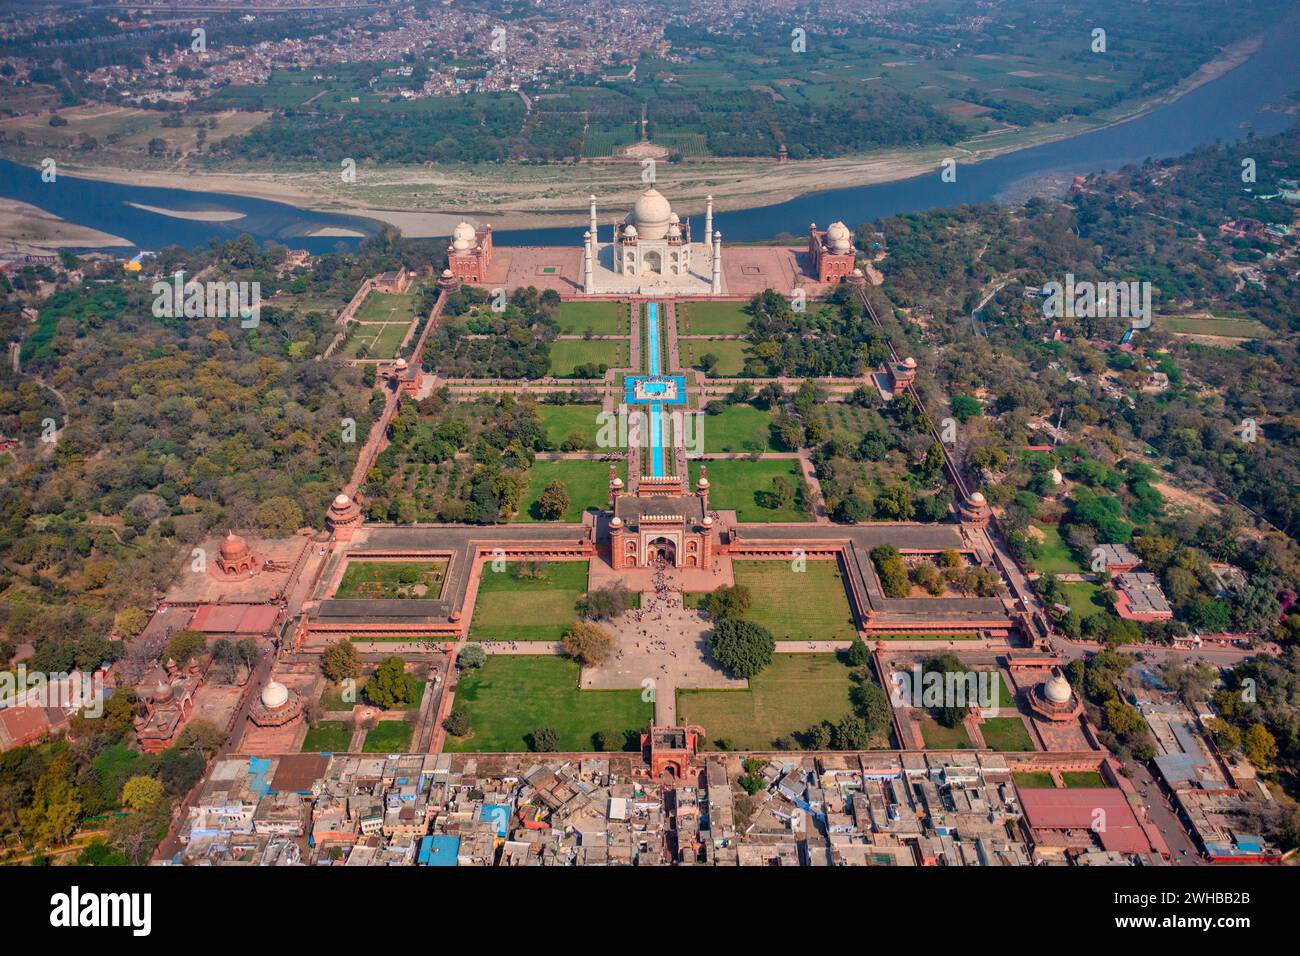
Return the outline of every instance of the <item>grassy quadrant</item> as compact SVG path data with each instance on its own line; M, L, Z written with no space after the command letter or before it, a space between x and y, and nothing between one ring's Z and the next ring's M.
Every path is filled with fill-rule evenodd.
M544 403L538 406L539 417L546 431L548 443L558 450L563 442L571 435L576 434L582 435L593 448L599 428L598 418L602 408L599 404L590 403L557 405Z
M701 421L705 453L740 453L767 452L777 450L772 442L770 426L773 420L770 413L747 404L728 405L720 414L706 414Z
M925 746L928 749L945 750L972 749L972 743L964 724L960 723L951 728L945 727L928 714L921 714L919 721Z
M529 471L529 483L515 520L521 522L534 522L548 520L542 517L538 506L541 496L551 481L558 480L565 485L570 498L570 506L560 521L579 522L586 508L608 508L609 463L597 461L563 460L534 462ZM626 466L619 465L619 472L622 476Z
M678 306L678 335L726 335L745 334L751 316L746 310L749 304L745 302L693 302ZM683 310L686 316L683 321Z
M678 721L702 724L709 741L727 739L738 749L770 749L777 737L803 731L824 720L836 722L852 710L849 694L851 686L850 669L833 654L777 654L768 668L751 680L748 690L679 690L677 696Z
M797 488L802 477L797 460L774 459L754 461L742 460L717 459L706 462L712 490L710 497L711 508L723 510L735 510L740 522L796 522L812 520L797 501L783 508L766 507L764 493L771 490L773 478L780 475L790 478ZM700 461L691 462L691 483L697 481Z
M479 587L469 635L471 640L492 641L558 641L578 617L574 603L587 590L588 561L571 562L550 562L544 565L546 577L539 579L520 579L515 577L508 565L506 571L494 572L485 564Z
M381 721L366 735L362 749L364 753L409 753L413 727L405 721L392 721Z
M819 640L851 641L857 634L838 561L808 560L804 572L795 572L788 561L735 561L733 566L736 583L748 587L752 600L751 609L743 616L769 629L777 640Z
M1027 752L1035 749L1029 731L1020 717L998 717L986 718L981 725L980 730L988 747L995 751L1006 752Z
M614 302L586 302L564 301L560 307L559 322L560 334L569 335L583 335L590 332L595 335L615 335L628 332L625 314L628 307L624 303Z
M608 367L620 367L626 365L628 348L626 342L609 340L557 340L551 343L550 354L550 372L555 377L575 377L575 366L587 364L602 364Z
M746 351L750 345L749 341L738 339L684 339L679 339L679 360L682 368L703 368L701 360L707 354L713 354L719 360L710 373L710 377L734 377L740 375L743 370L747 356Z
M350 560L333 598L386 599L404 597L438 599L446 569L446 561L427 561L411 562ZM416 581L403 584L401 577L404 572L415 575ZM423 593L414 593L421 586L425 589Z
M334 720L322 720L306 734L301 749L301 753L347 752L351 741L352 731L344 721Z
M580 668L576 663L560 657L491 655L483 667L463 676L456 688L454 706L469 711L472 732L465 738L448 737L443 750L451 752L518 752L528 750L526 736L539 727L548 726L557 730L560 751L586 751L592 749L592 735L599 730L628 731L648 727L653 717L653 703L642 702L640 690L582 690L578 687Z

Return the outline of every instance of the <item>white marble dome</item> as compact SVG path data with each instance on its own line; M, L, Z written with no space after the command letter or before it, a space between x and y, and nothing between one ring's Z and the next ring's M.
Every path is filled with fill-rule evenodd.
M852 242L851 233L847 226L841 221L837 221L830 224L826 232L826 243L831 252L838 254L846 254L852 251Z
M1053 675L1044 685L1044 697L1052 703L1061 704L1068 703L1072 697L1072 688L1064 675L1058 672Z
M472 225L463 220L452 230L452 248L458 251L468 251L474 247L476 239L476 233Z
M672 210L668 200L654 188L650 187L637 199L630 218L635 225L639 236L646 239L659 239L664 238L671 222Z
M273 679L266 684L261 694L261 702L268 710L273 710L284 705L289 700L289 690L281 683Z
M629 238L637 238L638 232L636 226L631 223L628 223L623 230L624 237Z
M970 494L969 501L972 505L981 506L986 503L986 498L981 492L977 491Z
M334 498L334 505L339 508L347 507L350 503L350 499L345 493L341 493Z

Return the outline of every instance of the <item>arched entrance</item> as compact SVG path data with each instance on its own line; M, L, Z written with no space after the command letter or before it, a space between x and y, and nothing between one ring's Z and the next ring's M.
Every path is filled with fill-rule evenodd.
M644 253L643 260L643 273L648 274L663 274L663 264L661 254L657 251L653 250L649 250Z
M661 560L672 566L676 566L676 543L671 539L660 537L651 540L648 545L647 554L649 564L654 565Z

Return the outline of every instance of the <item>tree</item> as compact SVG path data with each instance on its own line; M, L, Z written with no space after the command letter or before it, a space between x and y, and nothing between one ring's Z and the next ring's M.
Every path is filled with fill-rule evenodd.
M880 578L882 587L887 597L896 598L904 598L911 594L911 584L908 577L906 565L898 549L891 545L882 545L873 549L870 553Z
M775 641L770 631L756 623L732 618L728 618L717 622L710 638L710 650L716 661L733 676L746 679L754 677L770 664L775 650Z
M604 752L617 752L623 750L627 735L622 731L608 729L597 731L593 736L593 743L597 751Z
M1278 754L1278 747L1274 737L1262 723L1254 723L1247 730L1243 738L1242 748L1245 755L1249 761L1261 770L1269 770Z
M157 804L164 796L163 786L161 782L151 777L140 775L136 775L127 780L123 787L121 798L122 804L132 810L139 811L148 810Z
M562 642L565 653L584 666L592 666L601 664L609 658L615 644L615 637L606 629L590 621L577 621L564 635Z
M609 587L591 590L578 601L578 612L592 620L604 620L616 617L633 607L637 598L635 593L623 586L620 581Z
M144 610L138 607L128 607L119 612L115 621L115 630L123 638L130 639L139 635L147 624L148 616Z
M281 534L291 533L302 527L304 520L302 510L293 499L283 496L276 496L266 500L258 507L256 519L259 527L270 532Z
M741 618L749 609L752 602L752 596L747 586L738 584L732 586L722 585L709 594L702 603L702 608L709 617L717 622L728 618Z
M838 750L862 750L867 748L870 743L871 734L865 720L857 714L847 714L836 724L833 736L834 747Z
M487 654L479 644L467 644L457 655L456 662L459 668L463 670L477 669L485 665Z
M541 517L547 520L559 520L564 516L570 506L570 496L564 484L557 479L550 482L543 491L538 502L538 506Z
M410 702L412 689L406 675L404 659L397 656L390 656L380 664L362 689L368 703L387 710L397 705Z
M206 636L200 632L192 630L183 630L176 633L169 642L167 652L169 657L179 665L183 666L206 650Z
M327 679L335 683L339 683L347 679L354 679L360 675L361 660L354 644L346 639L341 639L327 647L320 657L322 670Z
M443 721L443 726L446 731L454 736L463 737L469 734L471 727L471 721L469 711L462 707L455 707Z
M845 523L855 524L865 520L870 516L871 503L856 492L850 492L839 501L835 508L835 519Z
M544 726L534 729L528 736L527 742L532 752L547 753L558 751L559 736L556 730L548 726Z
M853 640L846 654L848 662L851 666L860 667L869 664L871 655L870 649L860 636L856 636Z
M850 691L850 698L856 714L864 720L869 737L881 732L889 725L892 715L892 711L888 697L883 689L871 678L870 673L864 670Z

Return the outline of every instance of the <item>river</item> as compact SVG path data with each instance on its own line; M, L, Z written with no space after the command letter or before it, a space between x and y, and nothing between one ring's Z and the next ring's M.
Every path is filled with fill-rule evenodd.
M942 183L938 171L906 180L816 193L778 204L717 214L716 224L728 241L763 241L783 232L802 234L810 222L826 223L835 220L857 223L899 213L997 200L1019 194L1031 181L1111 169L1148 158L1172 157L1204 145L1279 132L1294 118L1278 109L1298 84L1295 64L1300 61L1300 13L1298 9L1272 27L1258 53L1234 70L1147 114L1120 124L980 162L958 165L955 181ZM0 195L30 203L71 222L123 237L142 248L155 250L173 244L195 247L249 233L260 241L273 240L317 253L355 246L356 238L308 237L303 233L326 226L373 233L377 222L339 214L301 210L288 204L227 194L139 186L59 176L56 184L43 183L39 171L0 159ZM582 226L493 232L498 245L579 245ZM185 220L136 208L128 203L178 210L228 210L244 216L224 223Z

